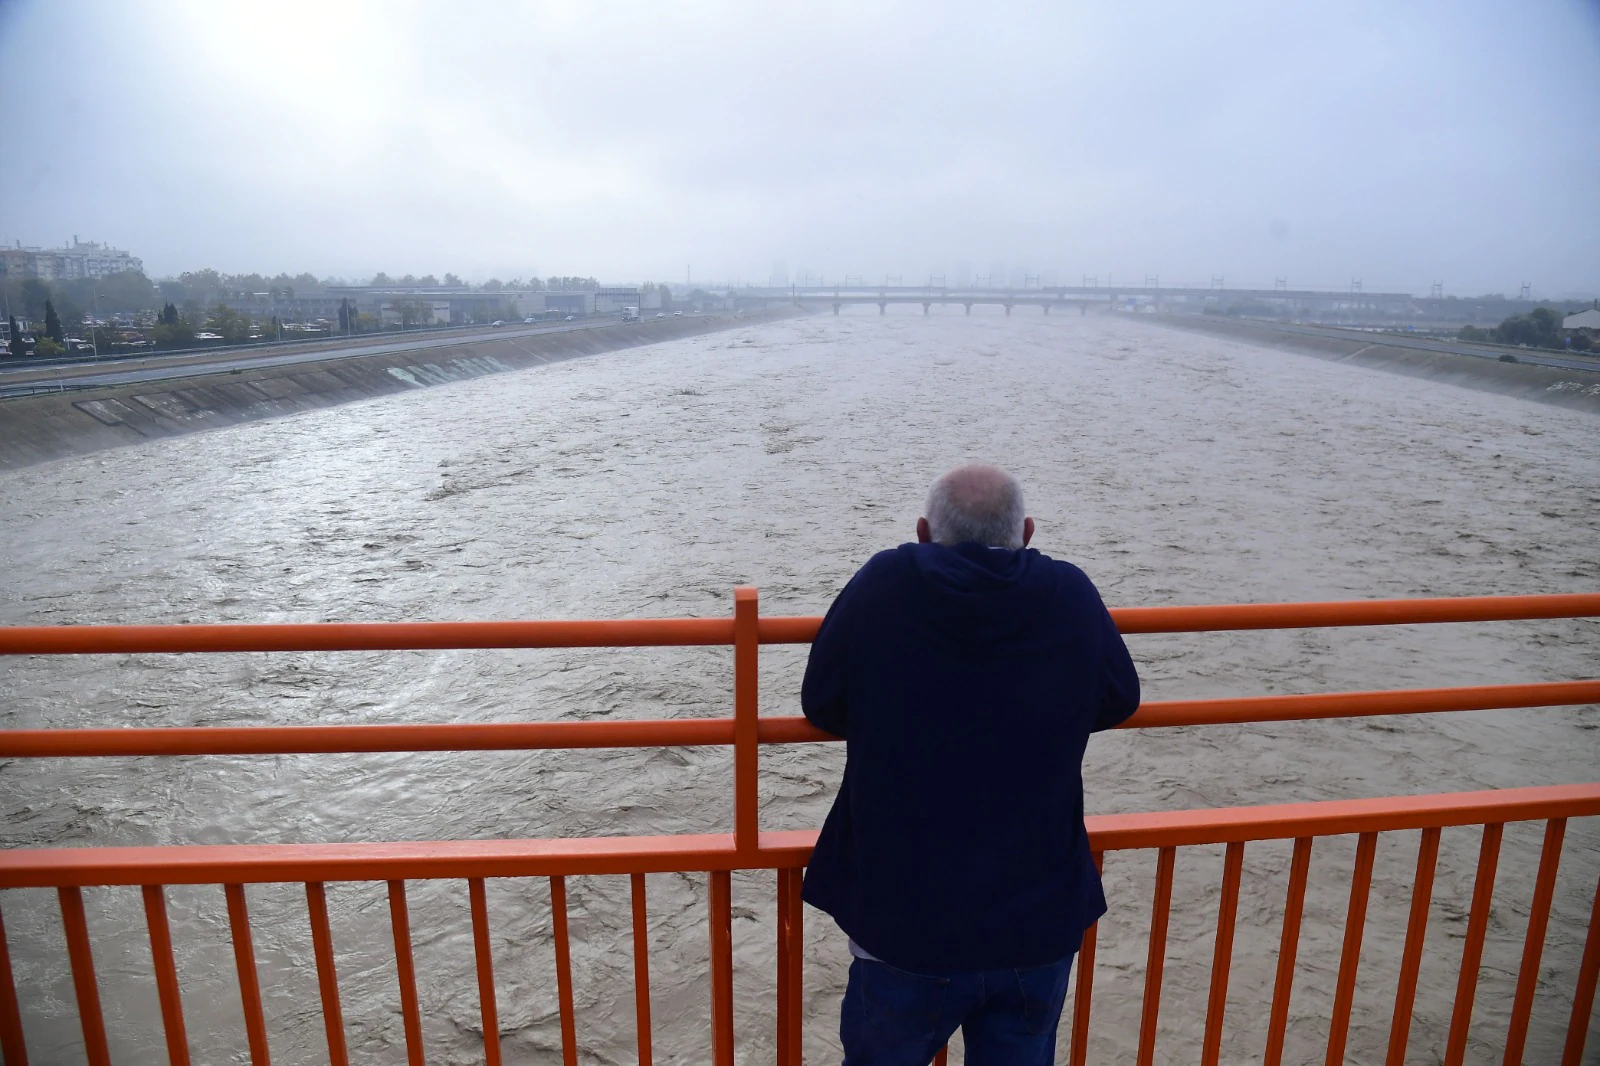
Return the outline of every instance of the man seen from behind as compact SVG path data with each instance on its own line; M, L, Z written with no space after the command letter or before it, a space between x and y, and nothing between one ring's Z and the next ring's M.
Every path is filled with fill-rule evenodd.
M814 643L803 683L802 706L809 721L848 743L844 777L805 876L803 899L831 915L849 938L853 958L839 1024L846 1066L924 1066L960 1027L968 1066L1050 1066L1073 957L1085 932L1107 909L1084 827L1081 764L1090 732L1116 726L1138 709L1140 684L1130 656L1094 585L1079 568L1026 547L1035 532L1016 479L994 466L975 464L952 469L933 485L915 542L876 554L848 583L829 610Z

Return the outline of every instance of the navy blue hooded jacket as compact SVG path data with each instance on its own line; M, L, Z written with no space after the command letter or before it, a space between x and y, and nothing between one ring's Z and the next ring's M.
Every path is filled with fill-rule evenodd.
M841 928L870 954L902 969L935 974L1047 964L1077 951L1084 930L1106 911L1084 828L1081 762L1090 732L1115 726L1138 709L1139 681L1128 652L1095 587L1079 568L1031 549L1011 551L974 545L905 544L875 555L847 584L825 617L812 649L802 688L803 712L814 725L847 740L846 772L804 878L803 899L833 916Z

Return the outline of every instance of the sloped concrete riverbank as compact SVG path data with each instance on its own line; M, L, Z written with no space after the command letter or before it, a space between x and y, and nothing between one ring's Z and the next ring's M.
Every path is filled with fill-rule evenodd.
M368 356L341 356L334 350L322 361L232 370L103 388L0 399L0 470L22 468L42 462L206 430L294 414L351 402L579 357L706 334L788 315L776 312L768 315L676 318L528 336L513 336Z
M1269 322L1193 315L1160 315L1140 317L1165 326L1206 334L1431 381L1600 414L1600 373L1406 347L1403 338L1383 334L1328 330L1325 334L1292 331Z

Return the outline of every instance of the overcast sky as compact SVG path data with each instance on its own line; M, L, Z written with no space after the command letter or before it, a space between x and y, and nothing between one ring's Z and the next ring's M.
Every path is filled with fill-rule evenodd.
M776 264L837 279L1004 273L1179 283L1344 288L1359 277L1367 291L1513 292L1526 280L1542 295L1600 291L1600 2L1589 0L1085 3L905 2L541 4L171 0L0 0L0 60L5 146L0 167L0 238L37 245L98 238L135 252L154 276L194 269L331 274L589 275L620 280L767 280Z

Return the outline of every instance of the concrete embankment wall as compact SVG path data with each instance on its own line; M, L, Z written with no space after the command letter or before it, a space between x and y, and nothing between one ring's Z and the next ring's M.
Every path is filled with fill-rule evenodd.
M1357 337L1307 335L1278 329L1269 323L1195 315L1155 315L1149 319L1165 326L1222 336L1249 343L1286 350L1417 378L1600 414L1600 374L1574 370L1403 347L1385 343L1381 334Z
M740 318L689 318L478 341L455 346L231 371L96 389L0 399L0 470L21 468L42 462L209 429L214 429L584 356L698 335L788 316L788 311Z

